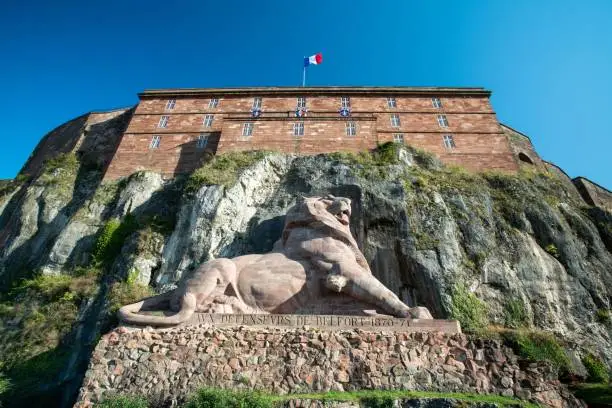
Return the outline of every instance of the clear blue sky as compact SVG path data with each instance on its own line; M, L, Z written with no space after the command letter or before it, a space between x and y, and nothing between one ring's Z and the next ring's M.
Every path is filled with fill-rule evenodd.
M136 93L146 88L299 85L303 56L323 52L323 64L309 70L308 85L483 86L493 91L492 103L501 121L529 135L542 157L561 166L572 176L584 175L612 190L612 25L612 0L519 0L443 1L417 0L281 1L115 1L47 1L5 0L0 11L0 108L3 118L1 129L0 178L13 178L41 137L56 126L87 111L132 105L137 102Z

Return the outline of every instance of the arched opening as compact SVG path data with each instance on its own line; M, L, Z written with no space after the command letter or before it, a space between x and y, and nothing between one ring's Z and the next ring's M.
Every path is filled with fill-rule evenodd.
M525 154L523 153L519 153L518 156L519 160L522 162L532 165L534 165L533 161Z

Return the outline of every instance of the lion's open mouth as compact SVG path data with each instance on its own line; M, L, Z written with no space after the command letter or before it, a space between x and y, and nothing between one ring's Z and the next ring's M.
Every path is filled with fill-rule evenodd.
M343 210L337 214L336 213L336 218L344 225L349 225L350 221L350 210L346 209L344 210Z

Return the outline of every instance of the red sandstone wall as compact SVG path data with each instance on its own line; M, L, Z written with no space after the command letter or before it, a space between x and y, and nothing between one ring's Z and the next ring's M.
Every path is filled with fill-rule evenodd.
M217 108L209 108L210 97L177 97L174 109L166 109L167 98L144 96L138 106L106 175L110 179L128 175L135 171L149 169L170 175L191 170L199 164L204 153L193 148L197 136L202 132L220 132L218 144L208 151L219 153L234 150L260 149L302 154L312 154L334 151L358 151L375 148L378 143L392 141L394 133L402 133L406 143L431 151L448 163L463 165L473 170L496 169L512 171L518 168L507 140L486 96L440 97L442 108L435 108L430 97L410 96L396 97L396 108L388 108L386 96L351 96L351 120L357 124L357 136L347 136L345 130L347 120L339 116L340 96L306 95L308 114L303 120L305 128L304 137L293 136L293 124L299 120L294 115L298 97L262 95L262 116L256 120L250 116L253 100L253 96L236 96L220 97ZM246 121L254 123L253 135L248 138L242 137L242 126ZM448 134L453 136L456 149L444 148L442 136ZM149 147L153 135L161 135L160 147L154 150ZM443 129L436 120L439 114L447 115L448 127ZM169 115L167 128L157 128L161 115ZM206 114L214 114L213 126L205 127L203 121ZM398 113L401 123L399 127L392 127L391 116ZM185 153L185 146L192 146L189 158Z
M86 156L90 164L94 163L104 170L112 158L120 139L128 124L132 111L128 109L118 109L104 112L91 112L80 116L59 126L43 137L22 168L19 174L36 175L40 171L46 160L57 156L62 153L77 152L82 156Z
M532 164L525 160L525 156L538 168L543 170L547 169L545 165L534 148L529 137L507 126L502 124L501 127L506 135L507 135L510 146L515 159L519 165L528 166Z

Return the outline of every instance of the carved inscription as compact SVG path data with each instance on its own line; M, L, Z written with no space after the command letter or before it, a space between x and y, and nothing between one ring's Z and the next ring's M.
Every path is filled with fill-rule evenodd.
M218 314L196 313L187 324L208 324L219 327L238 326L298 327L307 326L331 330L352 329L357 328L375 330L410 331L441 331L449 333L456 333L460 332L457 322L448 320L415 320L378 316L355 316L333 315L300 315L262 314Z

